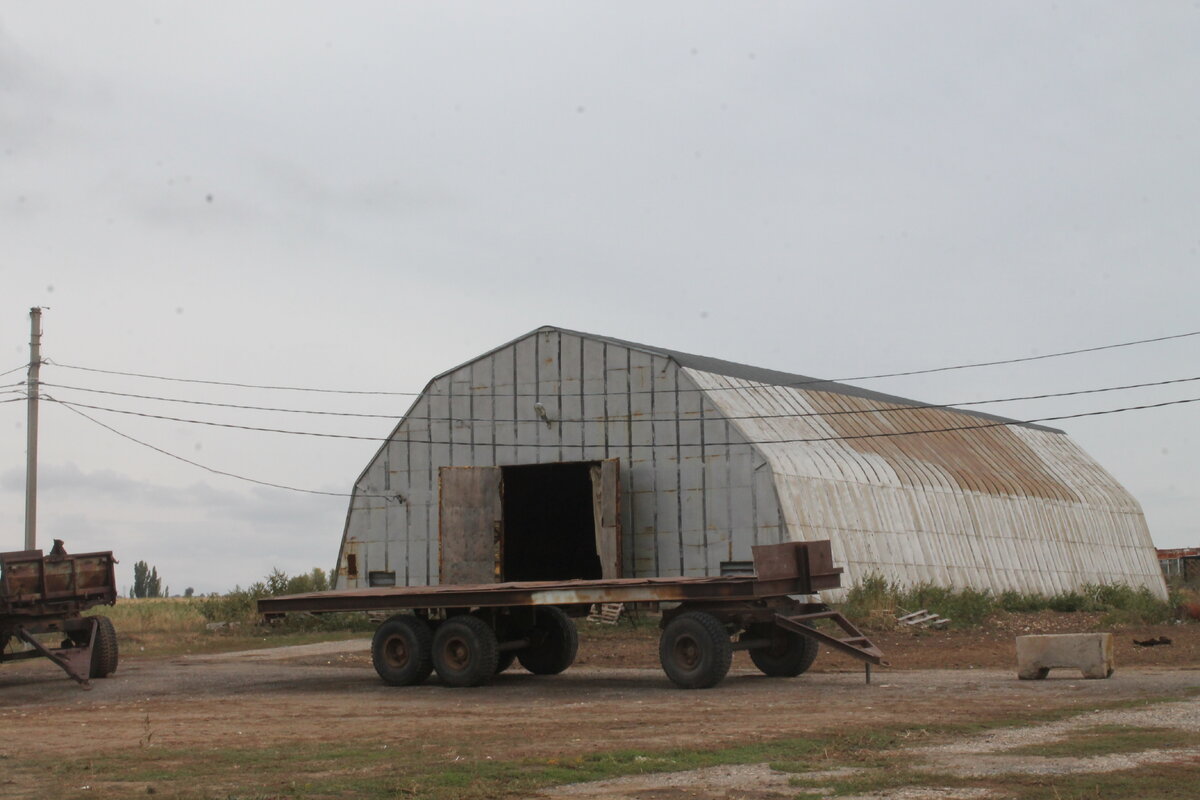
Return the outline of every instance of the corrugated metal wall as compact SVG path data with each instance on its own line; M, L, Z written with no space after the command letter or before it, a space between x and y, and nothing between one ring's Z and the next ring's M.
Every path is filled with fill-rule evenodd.
M724 560L749 560L751 545L791 539L832 539L835 558L855 581L875 571L895 581L1054 593L1088 582L1124 582L1166 592L1141 510L1126 491L1063 434L1025 427L986 427L988 420L952 411L914 408L831 392L765 385L678 365L671 355L550 328L531 334L433 380L356 484L339 560L339 587L365 585L370 570L393 572L401 586L438 583L438 468L622 459L623 573L628 576L712 575ZM881 433L958 427L977 429L913 436L879 437ZM358 556L358 581L346 579L346 554ZM533 409L540 401L553 424L546 426Z
M1146 587L1165 599L1165 588L1140 506L1115 480L1062 433L1020 426L992 426L990 421L941 409L919 409L830 393L782 387L762 387L734 378L687 370L698 385L710 389L709 398L754 441L771 465L790 536L797 539L832 539L835 559L855 582L872 573L906 584L922 583L1055 594L1088 583L1122 583ZM963 427L942 433L900 436L879 435Z
M356 484L339 564L339 587L365 586L369 570L394 571L401 586L438 583L438 468L442 466L483 466L622 459L623 573L628 576L717 575L721 560L749 560L751 544L780 542L780 516L771 475L763 460L668 357L554 330L531 335L432 381ZM344 555L357 554L358 580L347 580ZM540 401L553 425L540 421L533 405ZM381 497L400 493L403 503Z

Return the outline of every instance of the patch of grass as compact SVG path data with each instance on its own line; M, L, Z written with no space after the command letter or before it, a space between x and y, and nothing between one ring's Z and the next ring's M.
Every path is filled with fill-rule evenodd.
M1014 800L1110 800L1114 798L1136 798L1140 800L1193 800L1196 796L1196 787L1200 780L1200 766L1185 763L1148 765L1137 769L1109 773L1044 776L1008 776L994 784L998 788L1002 788Z
M1177 729L1150 727L1146 728L1114 725L1105 725L1071 732L1062 740L1037 744L1030 744L1004 751L1006 755L1027 755L1056 758L1061 757L1088 757L1120 753L1138 752L1151 749L1168 749L1189 746L1193 744L1185 733Z
M802 791L805 786L821 785L824 797L875 794L883 796L896 789L907 788L945 789L972 788L990 791L992 795L1010 800L1111 800L1115 798L1136 798L1140 800L1193 800L1196 795L1195 787L1200 779L1200 769L1194 764L1175 763L1149 765L1135 769L1105 773L1034 775L1011 773L982 777L968 777L930 772L898 764L886 770L871 771L842 777L807 780L800 774L789 781L792 787Z
M824 789L823 797L879 793L886 797L890 790L913 787L946 788L975 787L979 785L979 780L952 775L933 773L893 763L886 768L866 771L840 777L822 777L815 779L805 779L801 774L789 779L789 785L795 788L819 784Z
M108 616L113 622L123 656L165 656L192 653L220 652L358 638L374 628L365 614L335 614L321 618L289 617L283 624L267 626L260 624L255 616L247 622L217 630L208 630L207 620L200 610L207 598L147 598L143 599L119 599L116 605L95 607L86 613Z
M1163 602L1144 587L1135 588L1122 584L1086 584L1074 590L1050 596L1012 591L996 595L986 590L947 587L926 583L905 587L872 573L850 589L842 610L847 616L875 629L894 626L894 616L901 610L927 609L951 620L951 627L963 628L978 626L997 611L1030 613L1045 610L1061 612L1104 612L1104 625L1158 624L1172 620L1177 601Z

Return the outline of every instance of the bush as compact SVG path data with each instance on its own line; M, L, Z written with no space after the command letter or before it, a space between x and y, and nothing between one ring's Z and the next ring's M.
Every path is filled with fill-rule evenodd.
M1030 613L1045 610L1061 612L1101 612L1105 614L1104 625L1154 624L1171 620L1174 608L1184 604L1176 591L1169 603L1160 600L1144 587L1136 588L1123 584L1086 584L1075 590L1060 593L1049 597L1036 593L1006 591L997 596L988 591L970 588L958 589L925 583L906 588L877 574L871 574L849 589L843 612L871 627L887 627L894 624L894 617L902 610L912 611L926 609L949 619L952 627L968 627L979 625L998 610L1016 613Z
M290 577L276 567L261 581L256 582L243 590L239 585L225 595L213 594L199 599L197 604L200 614L210 622L234 622L253 625L261 620L257 610L257 601L264 597L285 595L327 590L329 586L328 576L323 569L317 568L306 574ZM282 623L287 630L369 630L373 626L366 613L337 613L318 615L288 615Z

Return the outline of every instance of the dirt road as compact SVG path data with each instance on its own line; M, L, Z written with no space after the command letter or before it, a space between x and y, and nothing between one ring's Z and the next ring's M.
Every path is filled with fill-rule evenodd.
M1062 670L1044 681L1016 681L1013 668L879 669L868 686L859 666L830 659L818 670L791 680L765 678L739 660L727 679L713 690L677 690L657 667L629 665L653 655L653 648L623 644L619 636L587 652L581 663L559 676L536 677L515 668L479 689L449 689L433 679L423 686L399 688L383 685L370 667L366 640L237 653L158 659L125 658L116 674L84 692L46 662L29 662L0 669L0 797L29 798L74 797L86 785L90 797L126 797L131 786L116 781L83 783L92 765L110 759L136 764L153 762L165 777L136 789L168 797L307 797L278 790L283 781L256 785L203 763L233 749L250 753L270 750L317 752L333 746L362 751L419 752L423 764L567 758L608 750L710 749L787 738L874 730L884 726L914 729L945 723L970 723L980 716L1032 719L1055 708L1087 712L1114 701L1190 697L1200 690L1200 663L1122 667L1109 680L1089 681ZM46 772L61 759L66 767L47 785ZM713 792L679 796L724 797L714 776Z
M498 757L562 752L587 738L611 747L715 746L726 743L844 729L848 722L858 725L943 722L970 718L973 709L1011 710L1013 715L1065 706L1082 708L1118 699L1175 695L1200 687L1200 668L1120 670L1107 681L1085 681L1064 671L1043 682L1016 681L1011 670L877 670L873 684L865 685L862 672L816 673L793 679L772 679L738 668L715 690L677 690L658 669L577 667L555 677L536 677L515 669L479 689L447 689L433 679L425 686L398 688L383 685L372 670L358 664L366 641L334 644L320 651L309 647L154 661L127 660L116 674L85 693L46 663L0 672L0 757L16 753L71 753L83 743L96 752L135 745L152 729L155 744L165 747L206 747L230 737L251 737L262 745L311 740L440 743L448 747L468 741L477 751ZM523 732L518 740L511 735L514 724Z

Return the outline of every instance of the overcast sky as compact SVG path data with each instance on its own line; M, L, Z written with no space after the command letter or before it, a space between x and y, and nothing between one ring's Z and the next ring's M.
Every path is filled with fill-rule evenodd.
M699 3L0 3L0 372L27 362L30 306L44 306L44 356L61 364L189 378L320 388L417 392L431 376L545 323L809 375L836 378L1038 354L1200 330L1200 7L1191 3ZM347 500L256 486L166 458L50 403L42 404L39 544L116 551L124 588L138 559L156 565L172 592L226 590L280 568L290 573L334 566ZM1200 545L1200 404L1057 422L1136 495L1159 547ZM249 390L111 376L46 365L46 393L62 400L218 422L384 437L395 421L227 410L85 393L66 386L251 405L402 416L412 398ZM94 418L170 453L261 481L346 493L378 444L231 430L92 411ZM1200 376L1200 336L1168 342L1009 366L862 382L862 386L932 402L958 402ZM0 404L0 550L22 547L25 443L24 402ZM1200 383L985 407L1021 419L1200 397Z

